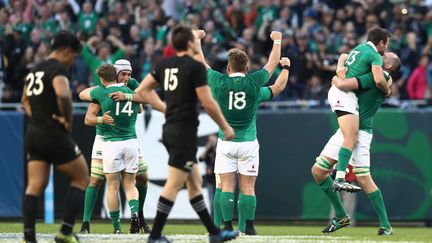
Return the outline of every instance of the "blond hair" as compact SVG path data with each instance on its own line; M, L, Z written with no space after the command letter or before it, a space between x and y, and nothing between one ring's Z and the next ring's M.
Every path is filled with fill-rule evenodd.
M249 59L246 53L242 50L235 48L231 49L230 49L228 53L228 63L230 66L233 72L241 72L245 73L247 72Z

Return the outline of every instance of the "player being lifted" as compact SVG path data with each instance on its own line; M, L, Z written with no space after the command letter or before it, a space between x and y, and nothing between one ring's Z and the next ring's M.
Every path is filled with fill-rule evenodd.
M336 177L333 183L333 190L338 191L345 190L349 192L357 192L362 189L345 181L345 177L347 166L352 154L352 151L357 143L359 130L359 108L356 95L350 91L343 91L334 86L332 86L328 94L329 103L333 111L336 112L339 126L343 136L343 143L338 153L338 160ZM339 64L343 63L346 65L338 68L338 74L344 79L346 68L348 69L347 77L358 77L371 71L371 69L377 87L388 97L391 91L385 80L382 67L383 62L381 57L387 49L389 42L390 33L384 29L378 28L374 28L369 31L367 39L368 43L358 44L350 53L348 57L345 53L340 59ZM316 159L321 160L321 158Z
M337 77L332 78L334 85L342 90L355 90L358 99L359 107L359 115L360 119L359 128L360 129L357 143L354 148L352 161L353 171L360 186L366 193L379 217L380 225L378 235L388 235L392 234L392 229L388 219L383 199L381 192L374 182L370 174L370 146L372 139L372 128L373 118L385 98L385 94L376 87L373 74L370 72L361 76L343 80ZM326 195L335 209L336 216L328 226L323 229L322 233L330 233L349 225L351 221L342 204L338 193L332 190L333 183L327 171L338 161L338 153L343 143L343 136L340 128L338 129L325 146L323 150L312 168L312 173L315 180ZM384 63L383 67L388 78L387 85L391 87L391 78L388 73L398 71L401 65L399 58L393 53L386 53L384 56Z
M51 162L63 174L70 178L70 189L65 196L65 206L62 225L60 231L55 238L55 242L78 242L78 238L73 233L73 227L77 213L81 211L85 188L88 182L88 168L86 162L77 145L71 137L72 119L72 100L69 86L68 73L66 67L70 66L81 49L81 43L71 32L61 31L54 38L51 52L47 60L36 65L25 78L25 82L22 100L26 113L30 118L25 138L25 147L27 159L27 185L23 204L24 242L36 242L35 227L35 222L38 212L38 201L48 182Z
M89 125L94 125L103 123L108 125L104 128L104 142L101 149L103 164L103 172L107 180L108 186L108 207L113 221L115 233L121 233L120 224L118 218L115 214L119 214L119 200L118 195L120 183L122 183L131 211L131 222L130 233L137 233L140 231L138 213L139 208L138 195L138 191L135 185L135 177L138 170L138 144L135 129L135 125L139 104L129 101L115 101L109 97L110 93L118 91L128 94L134 93L121 82L117 84L116 77L116 70L114 66L110 64L104 64L97 69L97 73L101 81L105 88L98 87L90 91L91 101L96 102L104 115L102 116L96 116L97 112L86 114L85 123Z
M97 193L105 177L102 170L103 136L105 124L96 124L96 135L92 150L91 173L89 185L87 186L85 199L83 221L80 233L90 233L90 221L94 208L95 202L97 198ZM139 155L138 170L136 179L138 192L139 192L139 213L140 227L142 232L149 233L150 229L145 220L143 210L147 189L148 176L147 171L147 164L144 160L143 156L140 151ZM132 90L135 90L139 85L135 78L131 78L132 68L130 62L124 59L115 61L114 66L116 70L116 75L117 81L123 83ZM162 112L165 110L165 104L158 98L151 97L148 101L153 107ZM99 86L93 86L80 93L80 99L91 102L90 91ZM101 109L95 104L90 104L88 110L87 114L96 112ZM111 218L113 222L118 222L119 218L119 212L112 212ZM101 89L105 87L100 84ZM104 115L100 113L99 116ZM153 95L157 95L155 92Z
M255 218L256 198L254 189L259 167L259 146L256 133L256 117L258 109L260 103L278 95L283 91L287 83L289 73L290 61L286 56L280 60L282 33L274 31L269 35L273 41L273 48L263 69L248 74L249 58L244 51L237 49L229 49L228 56L227 74L223 74L212 69L206 64L202 50L196 58L206 66L208 75L208 80L213 96L220 106L222 111L228 122L234 129L236 136L232 141L227 141L220 130L217 144L215 166L215 172L220 178L220 183L217 187L214 198L215 212L215 223L220 224L221 220L219 210L221 210L224 224L226 229L233 229L232 223L234 207L234 193L237 186L237 177L239 178L240 192L238 200L239 227L241 232L247 235L256 235L253 223ZM263 87L268 81L279 63L282 67L282 71L274 84L268 87ZM202 31L194 31L200 39L206 34Z
M226 139L230 141L234 136L234 132L223 116L219 107L212 97L207 82L207 76L204 66L192 58L199 50L199 40L194 35L189 27L179 25L174 28L171 35L173 47L178 51L176 55L165 60L144 78L136 93L143 96L160 85L164 92L166 99L167 108L165 117L166 121L163 127L163 142L169 154L168 171L168 177L158 202L157 211L152 231L147 242L171 242L160 234L174 204L178 191L186 184L188 191L191 205L197 213L209 233L210 242L221 242L237 238L238 232L234 231L222 231L213 224L202 195L202 178L199 172L196 158L197 148L198 106L198 99L212 119L220 126Z

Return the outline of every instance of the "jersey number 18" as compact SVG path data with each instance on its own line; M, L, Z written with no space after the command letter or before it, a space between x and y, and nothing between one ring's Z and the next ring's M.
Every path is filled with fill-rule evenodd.
M233 109L233 105L237 110L241 110L245 108L246 104L246 99L245 101L246 95L246 93L242 91L240 92L229 91L229 105L228 109L231 110Z

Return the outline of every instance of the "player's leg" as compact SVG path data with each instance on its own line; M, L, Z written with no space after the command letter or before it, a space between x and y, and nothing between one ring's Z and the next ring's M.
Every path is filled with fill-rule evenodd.
M214 217L214 224L218 227L220 228L223 222L221 207L220 202L221 188L222 186L220 180L220 176L217 174L215 174L216 185L215 192L213 200L213 207L214 213L213 211Z
M155 216L153 227L149 237L149 242L162 238L161 233L166 222L168 216L174 204L176 196L178 192L184 185L188 176L188 172L184 171L172 166L168 166L168 175L167 180L164 186L158 201L156 217Z
M27 186L25 192L25 196L23 202L23 211L24 233L24 242L36 242L35 223L38 211L38 201L49 180L50 168L50 164L45 161L39 160L31 160L27 162Z
M221 231L212 221L211 217L207 208L205 204L204 199L202 195L202 178L199 172L198 165L194 162L192 169L187 178L186 185L187 185L190 202L195 212L199 215L200 219L206 228L209 233L210 237L210 242L221 242L233 239L237 237L238 233L239 232L223 230L225 231Z
M343 135L343 142L341 147L338 153L338 160L336 176L334 184L334 190L340 191L341 190L346 190L350 192L356 192L360 190L360 188L353 185L350 187L344 184L348 184L345 180L346 170L352 154L352 152L356 144L358 139L359 119L358 115L343 111L336 111L338 118L338 123L341 131Z
M240 231L245 233L247 235L255 235L257 234L253 224L255 219L256 204L255 185L257 176L252 176L244 175L240 174L239 179L240 188L241 192L238 201L238 205L239 215L241 215L241 220L239 216L239 225Z
M76 158L69 162L64 163L56 165L56 168L63 174L67 176L70 180L70 188L68 192L65 197L65 208L63 218L63 222L61 227L60 232L56 237L56 242L63 242L68 241L72 237L73 227L76 218L81 211L82 210L85 193L85 189L88 183L89 179L89 174L87 164L83 155L81 154Z
M380 228L378 232L379 235L388 235L392 234L392 230L391 225L388 219L384 202L380 189L377 187L370 174L370 146L372 139L372 134L362 131L360 131L358 144L354 154L354 166L353 170L359 184L367 195L373 206L379 218L380 224Z
M119 189L121 182L121 173L119 172L116 172L112 173L106 173L105 175L107 182L108 191L107 196L107 201L109 212L114 230L115 235L116 234L121 233L120 214L120 206L118 194L119 193Z
M256 235L253 223L255 219L256 204L255 185L256 179L258 175L259 167L259 144L257 140L254 141L238 143L240 144L240 148L238 151L238 166L240 189L241 192L239 196L238 205L239 215L242 217L239 217L239 229L247 235Z
M85 192L84 207L83 217L83 221L80 232L81 234L90 233L90 222L93 212L96 200L97 200L98 191L102 183L105 178L103 171L103 166L102 159L97 159L93 158L91 162L91 168L89 184L88 185Z
M139 196L139 212L138 214L140 223L141 231L145 233L150 233L151 231L150 227L149 227L145 221L144 212L144 205L147 193L148 183L148 172L147 174L148 168L147 164L144 160L143 156L141 155L139 156L138 167L138 171L136 175L136 186L138 190Z
M104 146L103 136L97 134L94 141L92 150L91 161L90 180L88 185L86 189L84 202L83 223L81 227L80 233L84 234L86 233L90 233L90 222L93 212L95 203L97 199L98 189L99 191L100 186L105 178L104 176L103 169L102 157L103 153L103 144Z
M123 187L125 191L126 198L128 201L129 206L131 211L131 224L129 233L139 233L140 229L138 214L139 209L138 192L138 191L135 185L136 181L135 180L136 174L134 173L130 173L123 171L122 176Z

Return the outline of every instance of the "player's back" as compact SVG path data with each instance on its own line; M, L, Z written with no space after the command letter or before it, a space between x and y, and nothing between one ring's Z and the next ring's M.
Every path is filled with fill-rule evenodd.
M167 107L165 116L166 120L166 125L170 125L174 124L194 128L196 128L198 124L198 99L194 88L207 84L207 78L204 66L186 54L185 56L174 56L169 58L162 63L152 72L152 76L159 82L164 93Z
M261 88L269 80L269 73L264 69L245 75L239 73L233 74L230 76L219 73L213 70L209 70L209 83L214 97L220 106L223 113L228 122L233 128L236 134L236 138L232 141L250 141L256 139L256 116L258 109L260 103L264 100L261 96ZM223 133L219 133L219 135L223 140Z
M135 125L137 117L139 104L131 101L115 101L108 96L110 93L120 91L118 92L128 93L130 94L134 92L127 87L121 83L119 84L114 84L107 87L103 90L103 94L98 99L102 109L102 113L110 111L109 115L114 119L114 125L105 126L104 131L104 139L111 141L122 141L136 138L136 134Z
M25 78L26 87L25 91L28 98L32 114L30 122L31 125L36 128L47 129L59 129L64 130L61 124L52 118L53 114L59 115L59 111L57 103L57 98L52 83L55 76L68 76L68 71L60 62L55 59L49 59L36 65Z
M369 43L363 43L358 45L350 52L349 56L345 62L345 66L349 68L348 69L347 78L356 77L371 72L371 65L377 65L382 66L382 58L375 48L372 43L368 42Z

